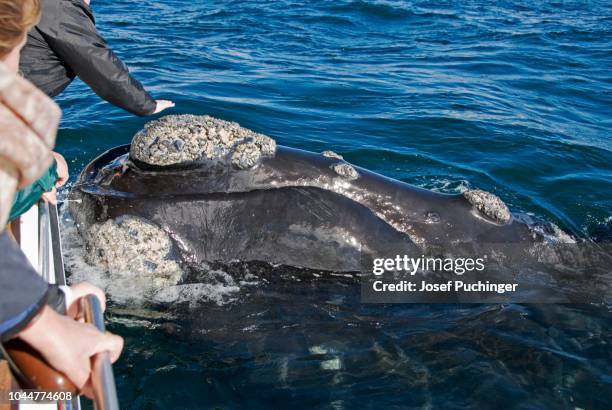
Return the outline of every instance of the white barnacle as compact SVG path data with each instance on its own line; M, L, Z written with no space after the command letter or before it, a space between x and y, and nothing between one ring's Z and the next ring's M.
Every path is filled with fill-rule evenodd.
M238 169L248 169L253 167L258 164L261 156L261 149L254 143L250 142L240 144L235 148L231 158L232 165Z
M177 261L172 257L173 243L168 234L158 226L146 220L131 216L127 216L112 220L108 220L103 223L93 225L85 237L87 246L90 250L87 256L87 261L93 265L98 266L109 272L131 272L138 275L150 277L153 282L160 286L174 285L179 281L182 275L182 271Z
M341 160L343 160L343 156L335 152L330 150L326 150L321 153L324 157L336 159Z
M268 157L274 156L276 152L276 143L274 139L242 127L236 123L205 116L188 115L169 115L145 124L144 128L135 134L130 149L130 157L136 160L147 164L159 166L166 166L203 160L218 160L225 161L229 154L233 154L238 150L238 154L230 156L233 164L240 169L250 168L254 166L253 161L256 157L257 163L262 155ZM244 143L251 143L248 148L242 147Z
M337 174L344 178L348 180L354 180L359 178L359 174L353 166L347 163L343 162L337 162L339 163L332 164L331 167Z
M498 223L505 224L509 222L511 218L511 214L507 206L500 198L493 194L482 190L475 189L464 192L464 196L472 206L489 219Z

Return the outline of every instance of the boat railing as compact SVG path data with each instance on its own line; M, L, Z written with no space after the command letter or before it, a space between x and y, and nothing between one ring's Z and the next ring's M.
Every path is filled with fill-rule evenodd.
M94 393L94 402L97 410L118 410L119 408L115 382L110 358L108 352L103 352L96 355L93 360L92 367L92 385ZM100 301L95 295L89 295L81 299L81 310L84 316L85 322L92 324L101 332L105 332L105 326Z

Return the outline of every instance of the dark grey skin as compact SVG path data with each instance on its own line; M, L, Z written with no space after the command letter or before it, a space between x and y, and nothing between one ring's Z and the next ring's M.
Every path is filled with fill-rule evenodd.
M252 170L235 170L230 165L206 163L157 168L128 160L128 145L104 153L85 168L71 194L72 199L82 199L82 204L72 204L71 209L81 231L94 223L127 215L141 217L159 226L173 238L182 260L186 262L251 260L333 271L359 271L363 255L419 253L429 244L443 244L450 247L457 243L532 243L542 239L527 225L513 218L505 224L495 222L482 215L461 195L449 195L432 192L355 167L360 176L352 181L339 175L331 167L343 161L318 154L279 146L275 157L265 158Z

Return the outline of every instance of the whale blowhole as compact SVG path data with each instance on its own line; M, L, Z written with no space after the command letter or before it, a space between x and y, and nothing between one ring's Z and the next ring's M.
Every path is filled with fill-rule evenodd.
M254 167L265 157L273 157L276 152L276 141L269 137L245 128L234 122L217 119L207 115L199 115L184 114L180 115L168 115L145 124L144 128L136 133L130 147L130 158L146 164L156 166L168 166L206 160L216 160L227 161L239 169L248 169Z

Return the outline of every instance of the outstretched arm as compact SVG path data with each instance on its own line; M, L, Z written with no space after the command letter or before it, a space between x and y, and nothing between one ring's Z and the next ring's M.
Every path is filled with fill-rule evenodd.
M156 102L137 79L131 76L126 65L119 58L108 46L96 29L94 19L90 9L84 2L61 2L59 13L60 18L46 30L42 34L55 53L99 96L109 102L136 115L149 115L174 105L161 100Z

